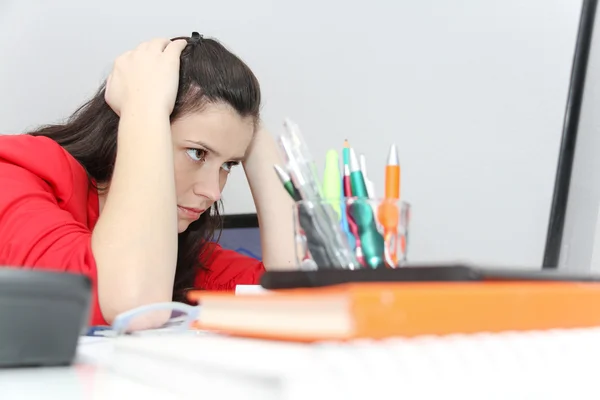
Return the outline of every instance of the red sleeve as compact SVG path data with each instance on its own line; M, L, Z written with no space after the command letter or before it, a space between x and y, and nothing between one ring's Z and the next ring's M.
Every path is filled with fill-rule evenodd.
M209 248L204 251L207 256L203 263L204 268L199 271L196 277L195 286L204 290L219 291L226 291L235 290L236 285L240 284L245 285L251 285L258 284L261 276L265 271L263 263L256 259L243 255L232 250L224 249L218 244L210 243Z
M99 309L96 280L97 274L95 261L91 249L91 233L87 226L75 220L72 214L61 208L48 183L36 175L21 167L0 160L0 244L0 265L67 272L85 275L93 280L93 303L90 323L94 325L106 324Z

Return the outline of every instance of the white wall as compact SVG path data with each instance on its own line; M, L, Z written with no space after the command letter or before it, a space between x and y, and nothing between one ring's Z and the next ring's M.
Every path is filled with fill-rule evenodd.
M388 1L309 0L290 2L267 0L176 1L80 1L4 0L0 5L0 132L16 132L66 116L92 92L106 75L114 56L151 37L185 35L194 30L217 37L247 61L257 74L264 90L264 118L273 131L280 132L280 122L287 115L299 123L315 154L321 161L328 148L340 148L344 138L366 155L377 188L382 189L384 160L391 141L398 143L404 173L403 194L414 206L410 254L412 261L460 259L503 265L541 266L559 144L581 2L569 0L508 0L501 2L473 0ZM241 172L233 176L224 195L228 213L253 212L252 199Z
M559 263L559 269L575 271L589 271L600 272L600 221L599 217L600 205L600 60L600 22L597 15L590 52L583 97L569 195Z

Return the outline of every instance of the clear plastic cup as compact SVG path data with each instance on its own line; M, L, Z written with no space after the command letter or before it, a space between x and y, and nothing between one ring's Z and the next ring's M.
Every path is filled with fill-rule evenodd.
M397 268L407 263L409 220L410 222L410 203L391 199L377 199L345 198L340 200L299 201L294 204L294 213L297 265L303 269L317 269L334 268L338 269L383 268Z

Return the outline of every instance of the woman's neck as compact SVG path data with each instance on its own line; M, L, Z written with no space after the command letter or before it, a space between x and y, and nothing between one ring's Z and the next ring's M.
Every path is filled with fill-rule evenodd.
M106 198L108 193L109 185L107 184L98 184L97 186L98 194L99 210L99 214L101 214L106 201Z

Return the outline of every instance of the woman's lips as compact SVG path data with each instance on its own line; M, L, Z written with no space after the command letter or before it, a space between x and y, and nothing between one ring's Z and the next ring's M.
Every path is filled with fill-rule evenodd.
M185 218L195 220L199 219L202 214L205 210L204 209L192 208L180 206L178 204L178 208L179 214Z

